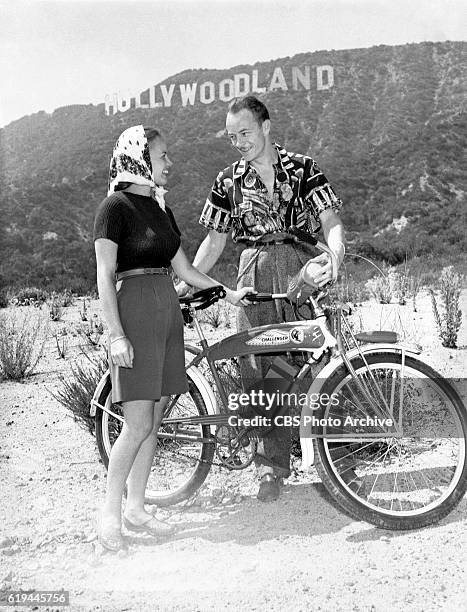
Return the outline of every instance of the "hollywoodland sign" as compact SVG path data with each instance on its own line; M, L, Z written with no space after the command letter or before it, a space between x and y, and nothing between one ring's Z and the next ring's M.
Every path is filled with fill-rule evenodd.
M138 95L127 92L123 95L121 92L105 96L105 111L107 115L123 112L132 108L152 108L169 107L173 105L192 106L199 103L208 105L216 100L227 102L238 96L245 95L249 93L261 93L277 91L302 90L310 91L314 87L317 91L330 90L334 85L334 71L332 66L326 65L312 67L306 66L302 68L292 67L289 73L285 73L282 67L276 66L273 71L272 76L267 79L261 80L258 69L253 70L249 73L235 73L232 78L225 78L218 82L209 81L178 84L172 83L153 86Z

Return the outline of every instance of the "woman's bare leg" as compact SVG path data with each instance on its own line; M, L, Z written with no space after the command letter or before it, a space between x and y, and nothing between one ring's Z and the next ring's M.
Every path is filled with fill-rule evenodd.
M123 494L126 481L139 450L152 431L154 424L154 400L139 400L122 403L125 421L120 434L111 450L108 469L106 494L102 514L102 519L117 526L121 526L121 507Z
M157 434L162 417L163 411L168 401L168 397L162 397L159 401L154 403L153 420L153 427L151 432L141 445L133 464L127 480L127 499L125 509L125 516L132 522L136 524L140 524L148 520L152 516L145 511L144 506L145 492L154 457L157 444Z

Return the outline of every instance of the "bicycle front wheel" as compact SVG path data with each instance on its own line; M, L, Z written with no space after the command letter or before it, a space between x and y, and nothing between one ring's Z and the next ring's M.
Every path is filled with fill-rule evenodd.
M211 438L209 426L201 423L176 425L163 422L168 418L203 417L208 415L202 396L191 377L188 375L189 392L176 398L171 398L158 433L158 443L145 494L146 503L161 506L173 505L191 497L203 483L211 468L215 447L214 442L207 440ZM109 376L98 401L106 410L96 409L96 440L103 463L107 469L112 446L120 434L124 421L123 414L119 405L111 403L111 385Z
M455 388L430 367L419 360L406 356L403 364L401 355L393 353L377 353L364 357L355 357L352 362L356 377L343 364L325 383L321 392L333 399L318 415L324 425L314 443L317 471L325 487L342 508L355 518L369 522L379 527L397 530L420 528L436 522L445 516L460 502L467 489L467 463L466 458L467 414L465 406ZM381 425L384 415L396 424L392 429ZM338 437L325 438L332 433Z

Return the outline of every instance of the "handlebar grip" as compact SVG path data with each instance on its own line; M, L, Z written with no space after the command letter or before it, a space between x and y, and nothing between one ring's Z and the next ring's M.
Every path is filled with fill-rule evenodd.
M271 293L249 293L245 295L245 298L252 302L261 302L272 301L272 297Z
M179 298L180 305L184 305L193 306L197 310L203 309L208 307L226 296L226 292L223 286L218 285L195 292L192 296L188 297Z

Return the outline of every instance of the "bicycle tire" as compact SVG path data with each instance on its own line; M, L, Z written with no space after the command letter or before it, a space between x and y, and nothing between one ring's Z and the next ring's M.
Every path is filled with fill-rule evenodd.
M431 437L414 436L392 440L388 437L357 443L350 440L336 444L336 440L320 437L313 439L318 474L333 500L353 518L365 521L384 529L399 530L418 529L437 522L451 512L464 496L467 488L467 461L466 457L467 411L456 389L428 365L410 356L405 356L404 385L408 381L412 386L405 389L403 419L410 420L417 433L427 433L442 422L444 429L445 437L433 439L433 444L427 445ZM382 352L365 356L374 378L381 377L381 387L386 393L391 383L391 393L399 392L396 373L402 370L400 354ZM324 383L321 394L337 393L341 409L346 389L353 394L350 405L357 405L355 392L351 386L353 379L344 364ZM436 390L445 403L432 408L432 394L425 404L426 397L413 393L415 379L425 381L427 392ZM358 356L352 360L352 365L361 380L371 380L363 359ZM450 415L455 427L456 435L448 437L449 425L440 419L444 415ZM454 466L443 465L450 451L453 457L457 447L457 461ZM318 418L326 418L333 410L328 407L319 411ZM385 490L394 476L393 492ZM345 471L357 477L353 480L343 475ZM407 446L404 455L399 447L405 442ZM379 468L381 476L380 483L376 486L379 476L374 474ZM373 464L368 460L374 446ZM404 406L412 401L413 405L410 410ZM439 491L439 496L430 501L429 495L437 495ZM391 379L385 378L382 373L391 374ZM393 501L397 493L399 506ZM413 474L408 470L411 466L415 470ZM410 481L416 486L410 490ZM327 431L319 430L323 437ZM417 489L417 482L424 485ZM427 504L421 502L427 497ZM414 378L406 378L407 373ZM406 471L397 471L401 467Z
M202 442L186 443L182 440L168 441L159 439L145 494L145 502L152 505L169 506L188 499L198 490L205 480L211 467L215 449L214 443ZM99 452L104 465L108 468L111 447L119 435L123 422L102 409L96 408L96 439ZM185 412L192 416L204 416L208 414L202 395L193 380L188 374L189 393L181 395L164 419ZM123 420L122 412L118 405L113 405L111 401L111 384L109 376L97 401ZM196 429L199 435L205 438L210 436L210 425L191 426L192 430ZM163 420L159 431L171 426L164 425ZM189 462L189 470L185 468Z

